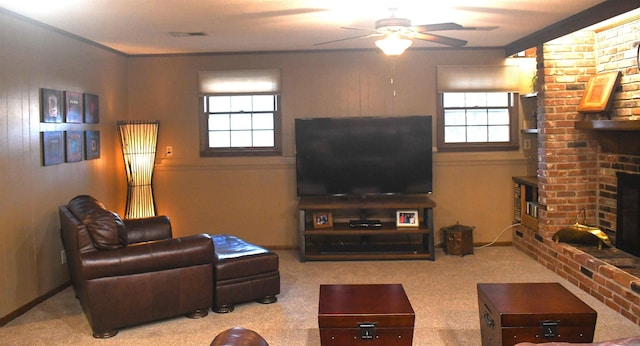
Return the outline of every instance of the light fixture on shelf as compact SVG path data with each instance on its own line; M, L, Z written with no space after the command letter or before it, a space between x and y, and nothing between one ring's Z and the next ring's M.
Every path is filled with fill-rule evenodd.
M156 215L156 211L152 188L152 179L157 147L157 141L159 121L118 121L117 124L121 141L124 163L127 179L127 198L125 214L125 218L142 218Z
M400 55L407 49L412 45L412 40L406 38L402 38L399 33L389 33L382 39L375 41L376 46L382 50L386 55L396 56Z

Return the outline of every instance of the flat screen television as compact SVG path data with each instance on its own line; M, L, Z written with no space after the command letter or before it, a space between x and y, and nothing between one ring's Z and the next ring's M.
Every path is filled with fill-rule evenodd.
M423 194L432 192L432 116L396 116L388 117L313 118L295 120L296 166L297 190L298 196L330 196L335 195L358 196L386 194Z

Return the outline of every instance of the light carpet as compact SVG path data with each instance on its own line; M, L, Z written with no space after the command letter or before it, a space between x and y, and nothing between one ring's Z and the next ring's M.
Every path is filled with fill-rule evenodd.
M594 342L640 335L640 327L519 251L509 246L476 249L474 254L462 257L444 255L439 248L436 253L436 261L390 261L300 262L296 251L276 251L280 257L281 291L277 303L266 305L252 302L235 306L236 310L228 315L211 313L205 318L194 320L183 317L122 329L115 337L104 340L95 339L71 288L65 289L0 329L0 345L208 345L219 332L235 326L240 326L257 331L273 346L284 345L320 345L317 317L319 284L402 283L416 314L413 345L481 345L481 340L476 287L476 283L507 282L559 282L598 312Z

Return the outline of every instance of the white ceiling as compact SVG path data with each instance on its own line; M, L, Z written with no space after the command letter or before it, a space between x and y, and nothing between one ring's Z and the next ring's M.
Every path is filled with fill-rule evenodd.
M363 35L364 31L341 29L341 27L374 28L375 20L391 16L389 8L397 7L396 16L410 19L413 25L453 22L466 26L499 26L493 31L438 31L436 34L467 40L467 47L503 47L530 34L603 2L603 0L395 0L159 0L0 0L0 7L10 11L130 55L188 53L282 51L374 48L374 38L363 38L315 46L316 43ZM170 32L202 32L207 36L185 37L174 37ZM444 47L427 41L414 40L414 47Z

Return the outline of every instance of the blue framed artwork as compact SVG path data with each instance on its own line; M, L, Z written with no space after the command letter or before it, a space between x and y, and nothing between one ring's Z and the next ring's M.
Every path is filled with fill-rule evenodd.
M85 159L88 160L96 159L100 157L100 131L86 130L85 133Z
M63 163L64 153L64 144L63 135L62 131L49 131L47 132L41 132L42 144L43 165L46 166L55 165Z
M83 119L83 95L80 93L67 91L65 94L65 121L68 123L82 123Z
M63 97L63 91L51 89L41 88L41 121L47 123L58 123L62 122L63 118L63 108L64 104Z
M84 123L99 123L99 99L98 95L91 94L85 93L84 96Z
M67 162L75 162L82 161L83 155L83 138L82 131L66 131L65 136L66 146L65 144L66 152L65 157Z

